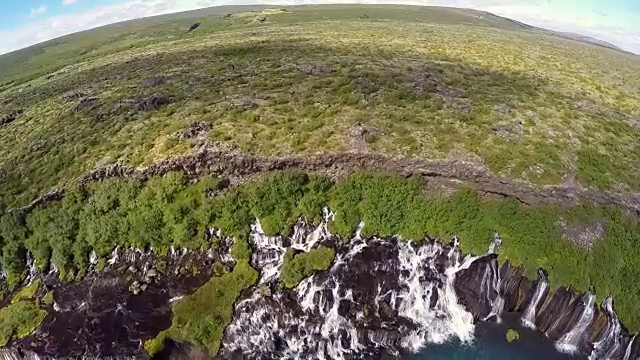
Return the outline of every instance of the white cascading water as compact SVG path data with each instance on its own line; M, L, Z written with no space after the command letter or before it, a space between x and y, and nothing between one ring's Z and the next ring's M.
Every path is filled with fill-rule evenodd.
M324 219L320 225L311 231L312 227L304 221L298 221L294 226L293 235L289 238L284 238L280 236L268 236L264 234L260 222L256 219L251 226L250 239L250 243L257 251L254 252L252 258L252 265L260 270L260 283L262 284L277 279L279 276L285 253L288 247L301 251L308 252L322 240L327 238L329 234L327 224L333 215L326 207L323 211Z
M492 261L490 266L486 268L481 282L481 286L488 301L491 305L491 309L488 315L483 318L483 322L495 317L496 322L501 323L501 315L505 305L505 301L500 292L501 279L497 261ZM497 232L495 232L493 241L490 244L487 254L497 254L498 248L502 244L502 240Z
M530 303L527 306L520 320L523 325L524 326L532 329L536 329L535 321L539 304L549 287L549 283L547 278L543 271L539 269L538 274L538 279L536 285L535 291Z
M462 262L456 238L448 248L437 242L424 242L420 244L375 238L366 242L361 240L359 230L348 245L341 246L330 269L304 279L293 291L282 291L273 286L277 281L287 246L303 251L308 251L318 244L332 241L341 242L327 231L330 211L325 211L325 219L316 229L302 220L297 223L291 238L269 237L263 234L257 221L252 228L251 243L254 248L252 264L261 271L260 285L250 298L240 301L236 306L234 319L226 331L221 354L223 358L281 358L347 359L356 356L372 356L383 351L393 354L417 351L428 343L443 343L456 337L464 342L472 342L474 331L473 317L458 301L454 286L455 274L469 267L478 257L467 256ZM265 295L264 286L269 286L277 291ZM357 230L364 228L362 222Z
M498 232L494 232L494 238L492 242L490 243L488 251L488 254L496 254L498 249L502 242L502 240L500 237Z
M35 260L31 255L31 253L27 252L27 260L26 264L28 271L28 273L26 281L27 284L31 284L36 278L39 272L35 262Z
M92 250L89 255L89 264L95 266L98 262L98 256L94 249Z
M582 298L583 306L584 307L578 321L570 331L562 336L555 344L558 350L565 353L575 353L578 351L580 344L584 339L587 334L587 332L595 317L595 309L594 305L595 301L595 294L589 290Z
M483 322L495 317L496 322L501 323L501 315L504 308L505 302L504 298L500 295L500 287L502 279L500 277L500 273L497 266L497 261L492 261L488 267L486 267L485 272L482 279L481 286L483 289L483 293L485 293L488 301L491 305L491 309L488 315L483 318Z
M265 283L273 280L279 278L280 269L283 263L286 248L282 237L278 236L268 236L264 234L260 223L257 219L251 226L250 238L250 242L253 247L259 250L252 253L252 264L255 268L260 269L260 284Z
M625 352L623 360L635 360L637 359L632 359L632 352L634 343L637 339L638 334L635 334L630 341L625 350Z
M22 354L17 351L10 349L0 349L0 360L40 360L41 358L37 355L32 353Z
M593 345L593 350L588 360L597 360L612 359L620 350L622 346L622 326L617 315L614 310L613 305L613 301L611 297L607 297L602 303L602 307L606 314L607 318L607 325L604 333Z

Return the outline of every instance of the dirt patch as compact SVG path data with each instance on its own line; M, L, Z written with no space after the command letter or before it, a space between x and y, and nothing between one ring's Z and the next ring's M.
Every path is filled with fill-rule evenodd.
M605 229L604 225L600 220L592 223L585 223L569 224L562 218L558 223L563 232L563 236L578 245L589 250L592 249L596 242L605 235Z

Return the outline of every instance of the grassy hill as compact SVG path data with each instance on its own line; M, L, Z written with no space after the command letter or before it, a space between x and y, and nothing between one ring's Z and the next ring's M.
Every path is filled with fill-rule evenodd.
M0 193L7 206L24 205L52 187L61 186L99 165L120 162L133 165L147 165L165 157L189 153L204 143L226 149L265 156L306 155L333 152L376 152L406 158L463 160L479 164L508 179L544 185L575 178L585 186L633 194L640 186L640 57L568 39L514 21L478 11L431 7L346 5L342 6L307 6L276 9L265 7L221 7L125 22L60 38L0 57L0 143ZM197 30L186 32L193 23L201 23Z

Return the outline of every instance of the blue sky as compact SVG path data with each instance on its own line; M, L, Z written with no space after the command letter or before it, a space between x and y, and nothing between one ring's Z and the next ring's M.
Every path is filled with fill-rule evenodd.
M219 5L244 4L258 4L291 5L301 3L392 3L422 5L436 5L473 8L490 12L534 25L561 31L573 32L610 42L626 50L640 54L640 0L89 0L0 0L0 54L70 33L123 20Z

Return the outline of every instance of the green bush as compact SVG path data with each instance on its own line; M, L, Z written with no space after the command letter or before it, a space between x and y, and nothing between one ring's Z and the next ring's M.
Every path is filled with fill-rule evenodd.
M233 271L218 277L214 277L193 294L182 299L175 303L172 310L172 324L170 328L162 332L154 339L145 342L145 349L151 354L156 353L162 349L161 345L165 338L171 338L178 341L190 343L207 348L212 355L217 353L222 339L224 330L231 321L233 313L233 307L241 292L255 283L258 278L258 273L245 261L238 261Z
M280 280L286 288L295 288L302 280L316 271L321 271L329 268L335 256L335 249L324 246L312 249L308 252L303 252L296 254L292 248L289 248L285 254L280 276Z
M0 309L0 347L6 346L11 339L20 339L26 337L36 329L47 315L46 311L39 309L35 301L19 301L4 308Z
M22 288L19 292L15 294L11 302L14 303L25 300L30 300L34 299L39 288L42 283L42 279L36 279L29 285Z

